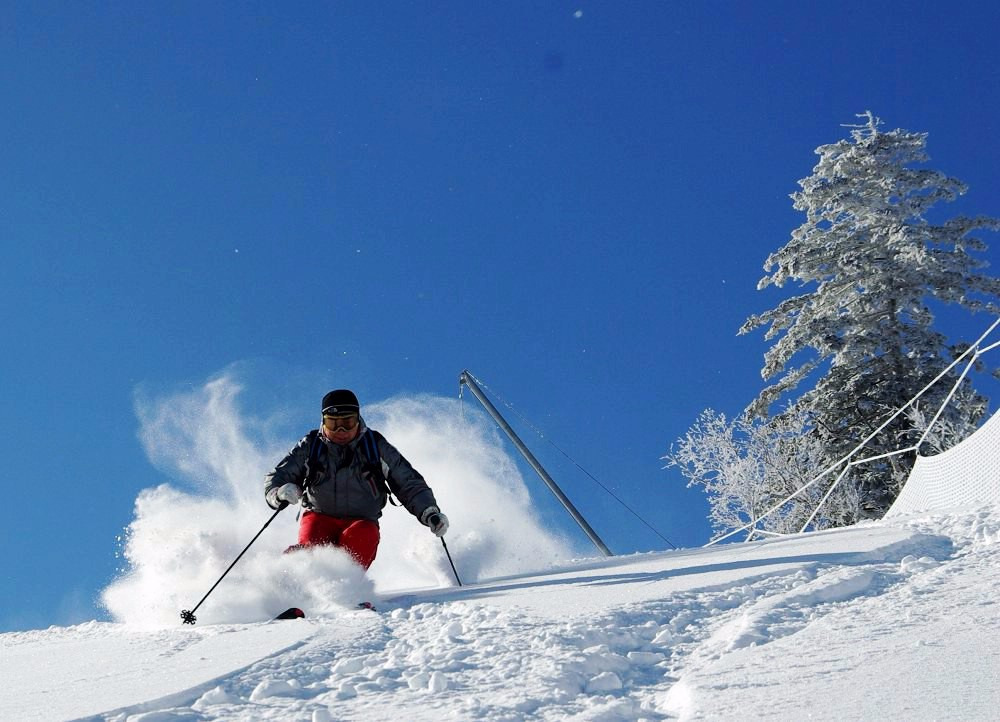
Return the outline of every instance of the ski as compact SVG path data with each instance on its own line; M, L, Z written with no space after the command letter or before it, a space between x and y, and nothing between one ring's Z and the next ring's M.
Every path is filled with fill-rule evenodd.
M291 607L275 617L274 620L286 620L304 618L306 615L302 609L295 607ZM366 601L358 604L356 608L364 610L377 611L376 607L370 602Z

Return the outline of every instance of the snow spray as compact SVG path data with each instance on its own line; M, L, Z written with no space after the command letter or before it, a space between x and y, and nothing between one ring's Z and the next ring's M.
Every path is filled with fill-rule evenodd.
M192 391L137 401L141 440L151 462L177 480L141 491L122 541L123 566L117 579L102 592L102 603L116 621L146 627L177 626L177 610L200 598L255 533L269 510L263 499L263 477L311 427L313 420L303 411L301 429L281 439L266 422L239 408L240 382L227 373ZM365 422L382 432L423 474L451 523L448 540L462 553L456 559L463 578L468 581L542 570L576 555L567 540L542 526L518 469L484 415L459 411L457 400L428 396L396 398L362 406ZM198 613L199 624L263 621L291 605L306 608L311 615L356 608L357 603L392 590L448 586L456 583L437 539L402 508L387 507L380 523L382 537L376 560L367 574L341 549L326 547L283 554L297 539L296 515L290 509L279 515Z

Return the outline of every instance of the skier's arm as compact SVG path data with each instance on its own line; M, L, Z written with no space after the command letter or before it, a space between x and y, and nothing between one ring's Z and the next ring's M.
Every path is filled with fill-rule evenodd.
M266 502L272 509L277 509L282 500L277 495L279 490L287 484L295 484L301 488L304 478L308 453L307 436L300 440L294 448L278 463L274 469L265 476L265 484L264 489Z
M437 505L434 495L422 476L395 447L379 434L376 438L381 459L388 469L386 477L391 490L405 508L419 520L427 509Z

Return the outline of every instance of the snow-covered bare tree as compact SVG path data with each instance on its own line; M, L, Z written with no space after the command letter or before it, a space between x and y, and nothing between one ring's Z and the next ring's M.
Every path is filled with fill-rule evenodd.
M670 451L664 458L668 466L677 466L688 480L688 486L702 486L708 496L711 522L716 533L738 529L759 519L754 528L780 533L797 532L807 522L834 478L828 478L801 491L820 472L825 457L818 437L810 432L811 426L807 416L792 409L771 418L752 418L746 413L731 421L709 409L702 413L692 428L672 445ZM856 496L851 486L836 489L812 522L818 528L844 524L844 518L856 515ZM800 492L789 502L762 518L764 514L796 492Z
M957 304L971 312L999 310L1000 280L984 274L986 263L973 254L987 249L976 231L1000 229L1000 220L990 217L957 217L933 223L928 214L938 202L954 200L967 190L961 181L919 165L926 162L926 134L902 130L880 131L881 122L868 111L863 124L851 126L850 138L817 149L820 160L809 177L799 182L801 190L791 195L795 209L806 213L806 221L792 232L790 241L767 259L758 289L790 283L815 287L747 320L740 334L767 326L766 339L775 341L765 355L762 377L773 381L747 409L751 417L766 417L776 401L795 402L791 408L806 412L829 461L845 455L934 378L961 350L934 328L933 303ZM879 515L891 503L909 472L914 457L893 457L857 466L851 479L869 515ZM914 417L902 415L867 445L868 456L916 443L919 432ZM946 421L953 428L973 428L987 408L986 399L974 392L966 379L961 390L962 403L950 405ZM944 381L924 397L925 406L937 408L951 387ZM794 397L798 387L814 379L816 385Z

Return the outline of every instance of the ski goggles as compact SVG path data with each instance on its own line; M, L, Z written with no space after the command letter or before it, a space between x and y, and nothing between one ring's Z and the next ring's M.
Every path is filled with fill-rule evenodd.
M323 422L329 432L344 431L353 431L359 424L359 414L352 414L347 416L335 416L323 415Z

